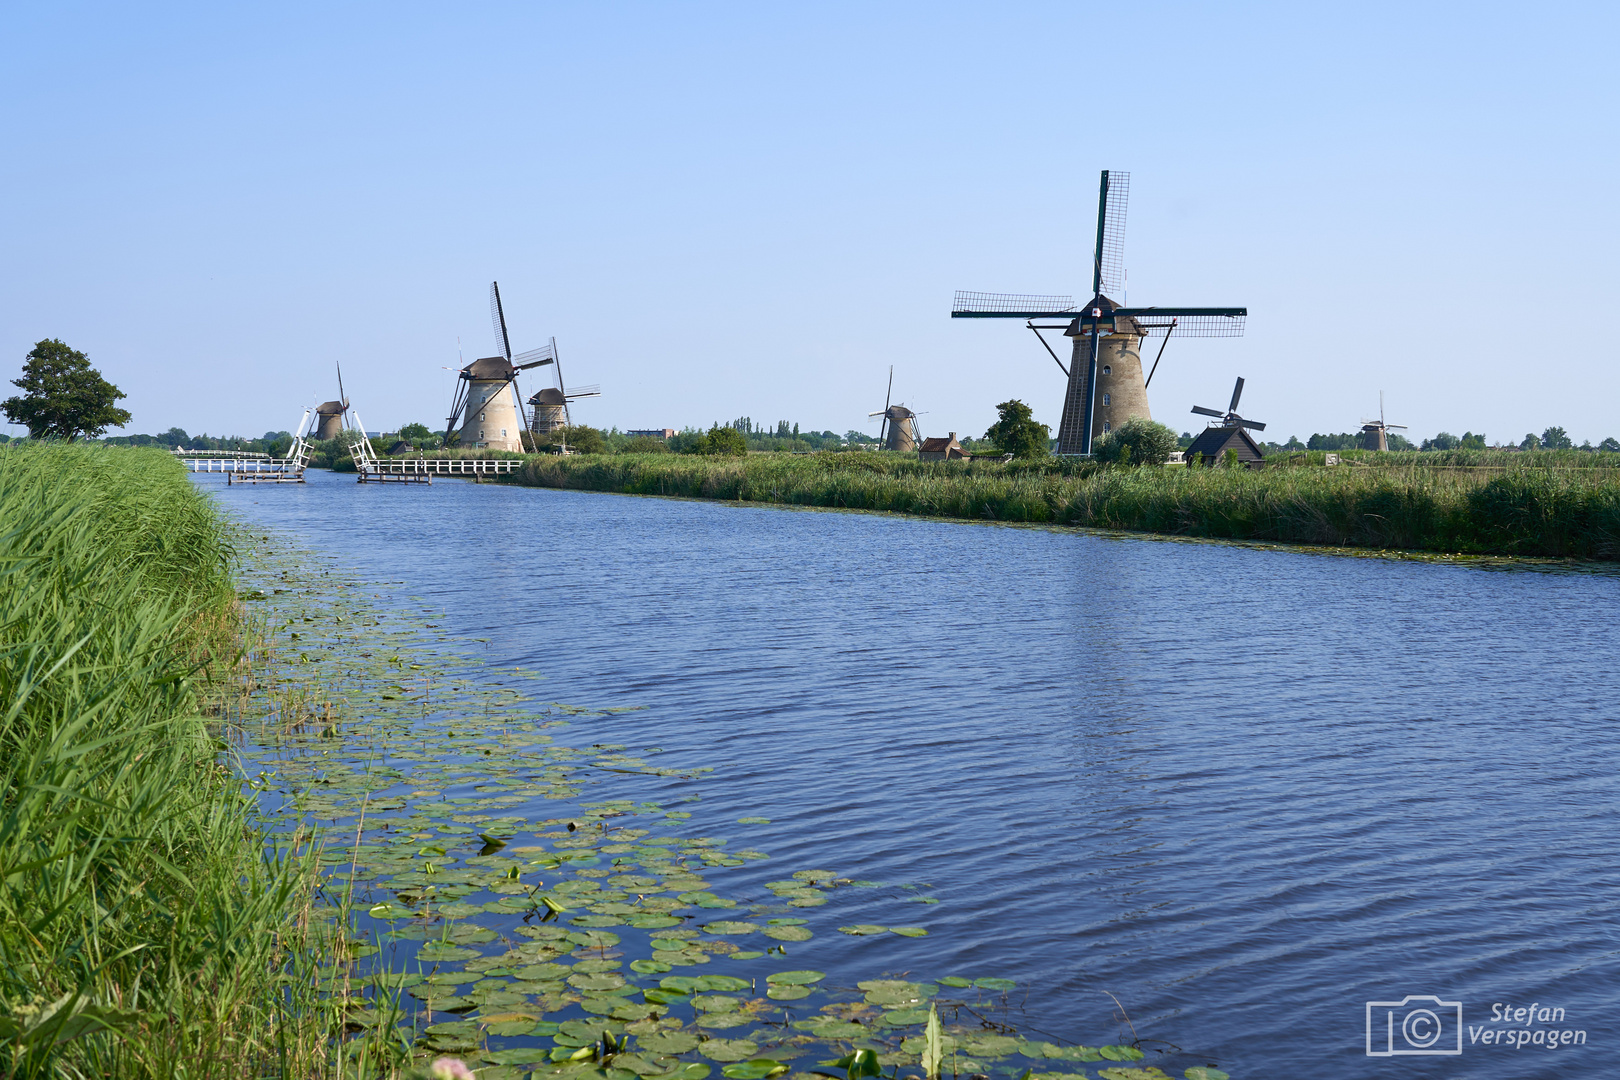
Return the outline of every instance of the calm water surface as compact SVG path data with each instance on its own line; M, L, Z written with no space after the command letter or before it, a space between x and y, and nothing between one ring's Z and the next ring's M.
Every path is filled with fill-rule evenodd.
M1615 634L1620 578L1606 573L1500 571L860 515L788 511L452 482L388 489L317 471L307 486L262 490L199 478L229 509L394 588L401 606L430 607L463 635L488 638L486 660L542 669L548 698L589 706L649 706L614 723L616 740L666 748L661 764L713 765L692 824L718 829L744 815L771 818L747 837L774 858L745 872L770 880L787 864L887 882L926 884L940 904L897 907L893 894L840 893L839 922L920 923L927 939L816 937L816 966L1006 976L1031 989L1027 1010L1039 1030L1092 1045L1120 1034L1112 993L1144 1040L1164 1040L1241 1077L1545 1077L1576 1066L1602 1076L1620 1053L1620 739ZM1462 1002L1462 1056L1367 1058L1365 1002L1409 995ZM1585 1047L1485 1046L1466 1032L1484 1027L1585 1030ZM1492 1024L1493 1003L1563 1007L1561 1024Z

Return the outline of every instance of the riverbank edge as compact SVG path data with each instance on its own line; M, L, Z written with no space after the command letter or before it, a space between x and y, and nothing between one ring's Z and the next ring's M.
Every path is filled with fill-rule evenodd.
M288 980L315 938L301 926L315 881L313 861L270 846L229 758L228 716L244 675L241 660L264 632L236 596L237 532L169 454L138 448L53 444L0 450L0 555L11 571L0 586L0 690L9 707L0 722L7 827L0 831L0 955L0 1060L7 1075L81 1074L132 1077L258 1075L288 1062L288 1047L309 1043L331 1019L299 1011L309 998Z
M1309 468L1258 470L1094 467L1064 475L1041 467L871 460L857 455L826 455L824 459L759 455L740 459L711 459L658 454L531 458L505 482L538 487L771 505L888 512L930 518L1073 527L1184 538L1287 544L1305 547L1605 561L1620 559L1620 483L1590 470L1548 468L1489 475L1406 466L1387 469Z

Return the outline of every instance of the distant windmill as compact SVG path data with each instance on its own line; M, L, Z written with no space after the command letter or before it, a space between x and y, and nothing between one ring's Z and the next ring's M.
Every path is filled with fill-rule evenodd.
M556 340L553 336L547 347L532 352L546 357L537 364L553 364L556 378L556 386L544 388L529 398L527 404L532 408L529 430L537 436L549 436L554 430L572 423L567 403L576 399L600 396L599 385L566 388L562 376Z
M869 413L869 417L883 417L880 427L879 441L884 444L884 449L903 452L914 451L919 440L916 421L917 414L900 403L892 403L893 368L891 364L885 408L880 411Z
M1191 407L1193 413L1217 418L1193 442L1184 453L1184 459L1190 464L1218 460L1229 450L1235 451L1240 461L1258 461L1264 458L1264 450L1248 433L1246 429L1265 430L1266 424L1245 419L1237 411L1245 380L1239 376L1236 381L1228 409L1224 412L1201 406Z
M1078 306L1070 296L1038 296L957 292L952 318L1023 318L1069 379L1056 447L1059 454L1090 455L1094 438L1135 417L1150 419L1139 346L1145 338L1162 332L1160 357L1172 331L1187 337L1241 337L1247 308L1122 307L1103 294L1124 289L1123 239L1130 174L1106 169L1101 174L1091 301ZM1039 332L1044 329L1061 329L1074 340L1070 364L1066 368ZM1068 323L1038 325L1032 320L1057 315L1071 318Z
M1392 430L1407 430L1407 426L1387 424L1384 418L1384 394L1380 390L1380 412L1378 421L1363 421L1361 430L1364 450L1385 451L1389 450L1387 433Z
M446 428L447 443L479 448L519 451L523 449L521 435L522 422L515 395L517 372L555 362L554 344L513 356L497 282L491 282L491 315L499 355L478 359L459 370L457 386Z
M349 408L349 402L343 389L340 364L337 364L337 371L340 393L339 400L325 402L317 406L315 411L318 425L315 435L317 440L326 440L338 437L344 428L345 416Z

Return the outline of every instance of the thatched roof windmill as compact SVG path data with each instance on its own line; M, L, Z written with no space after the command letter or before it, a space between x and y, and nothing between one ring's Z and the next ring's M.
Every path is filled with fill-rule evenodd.
M1383 394L1380 390L1380 413L1377 421L1363 420L1361 429L1363 449L1375 451L1388 451L1388 432L1392 430L1407 430L1406 425L1394 425L1385 423Z
M1248 429L1264 431L1266 424L1245 419L1237 411L1245 380L1239 376L1236 381L1229 407L1225 412L1195 405L1191 412L1217 418L1192 443L1183 454L1189 465L1205 461L1216 462L1229 450L1234 451L1239 461L1258 461L1264 458L1264 450L1254 438L1248 434Z
M886 450L909 452L915 450L920 439L916 421L917 414L900 403L892 403L893 368L891 364L886 402L884 410L868 413L869 417L882 417L879 439Z
M497 283L491 282L491 315L499 355L478 359L460 369L451 411L446 424L447 444L469 447L519 451L523 449L521 437L522 419L519 411L516 384L518 372L554 362L553 345L513 355Z
M340 392L339 399L322 403L316 407L317 426L315 436L316 440L326 440L338 437L343 432L345 417L349 409L349 402L343 389L340 364L337 364L337 373Z

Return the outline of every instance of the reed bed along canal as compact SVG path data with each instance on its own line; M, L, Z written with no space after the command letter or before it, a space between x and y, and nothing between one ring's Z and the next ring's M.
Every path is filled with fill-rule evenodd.
M606 1076L762 1076L766 1057L799 1074L869 1044L888 1072L914 1073L931 1004L945 1024L946 1076L1374 1076L1365 1048L1365 1002L1429 994L1461 1002L1466 1023L1489 1026L1492 1003L1555 1005L1587 1041L1550 1051L1470 1044L1444 1076L1519 1077L1601 1074L1620 1039L1617 674L1611 641L1620 577L1606 571L1453 566L1067 532L460 483L387 489L315 472L300 488L207 487L258 538L243 581L274 628L286 712L245 735L238 752L267 812L324 829L327 904L350 907L358 936L322 988L366 997L355 1032L407 1018L420 1039L507 1076L591 1072L604 1027L615 1041Z

